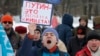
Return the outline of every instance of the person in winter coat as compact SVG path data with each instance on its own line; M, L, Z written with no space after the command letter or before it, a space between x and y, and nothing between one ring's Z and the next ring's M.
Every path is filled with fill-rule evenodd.
M2 16L1 19L1 24L3 25L4 29L7 34L9 40L12 46L15 53L17 53L15 52L19 49L18 45L19 43L19 39L18 35L14 30L12 26L13 26L13 17L11 15L7 14L6 14Z
M76 56L100 56L100 44L99 46L100 42L100 35L96 33L98 32L95 31L93 31L89 33L89 35L87 39L87 44L81 51L77 52Z
M85 15L84 15L80 17L79 22L79 26L73 29L73 36L76 36L77 34L77 29L80 25L81 26L85 27L87 32L85 33L88 34L88 32L92 31L91 30L88 26L88 17Z
M30 45L29 43L31 43L32 46L32 49L34 49L34 52L36 52L37 49L42 47L42 43L41 43L41 33L42 33L41 28L39 26L36 26L36 29L33 31L35 36L35 37L31 39L31 42L29 37L34 37L30 35L30 33L27 34L27 35L25 36L25 39L24 39L21 47L16 56L26 56L21 54L27 54L28 52L26 52L27 51L27 48L26 47ZM23 46L26 46L23 48ZM26 48L26 51L24 50ZM27 55L26 55L27 56Z
M18 34L20 38L19 48L20 47L21 47L23 41L27 33L27 28L23 26L17 26L16 25L15 30Z
M59 37L61 40L62 41L63 41L67 49L67 44L70 39L73 35L72 31L73 27L72 25L73 23L73 17L72 16L68 14L64 14L63 18L62 19L62 24L58 25L56 28L57 31L59 35Z
M67 52L67 49L63 41L59 39L57 45L60 51ZM44 29L43 27L43 30L48 29L46 28Z
M93 18L93 26L94 30L98 32L99 36L100 34L100 16L97 16Z
M33 42L32 46L34 47L35 46L39 48L43 47L42 46L41 39L42 30L40 26L36 26L36 30L35 28L34 33L35 37L33 38Z
M27 42L24 42L22 47L21 50L24 49L22 50L24 51L20 52L22 56L51 56L49 55L54 56L70 56L66 53L61 51L60 52L57 46L58 40L59 38L57 37L59 37L57 32L55 32L57 31L52 28L45 29L43 33L42 34L42 41L43 47L42 47L38 49L36 49L38 50L34 52L34 49L32 49L32 39L35 37L34 32L35 28L36 30L36 24L31 24L28 26L29 30L29 34L26 36L29 36L25 39L29 39L29 40L28 44ZM21 52L25 51L24 52L24 53ZM27 45L27 46L26 47L26 45Z
M75 56L75 54L83 48L86 44L86 28L82 26L79 26L77 29L77 35L75 36L71 39L70 40L67 47L68 52L71 56Z

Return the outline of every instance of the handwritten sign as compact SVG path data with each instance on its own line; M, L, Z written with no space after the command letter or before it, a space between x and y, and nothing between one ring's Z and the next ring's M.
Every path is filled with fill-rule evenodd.
M23 4L21 17L21 21L24 22L33 23L46 25L50 25L51 21L52 5L52 4L43 3L35 2L28 1L24 1Z

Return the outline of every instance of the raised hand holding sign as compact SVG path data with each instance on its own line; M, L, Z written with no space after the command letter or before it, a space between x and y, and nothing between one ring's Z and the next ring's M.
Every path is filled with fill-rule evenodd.
M36 24L32 23L28 25L28 29L30 34L33 35L34 35L34 31L36 28Z

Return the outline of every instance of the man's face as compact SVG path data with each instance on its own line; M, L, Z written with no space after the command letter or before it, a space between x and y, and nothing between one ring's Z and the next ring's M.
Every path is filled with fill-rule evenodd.
M86 21L84 20L82 20L79 22L81 26L86 26Z
M34 33L35 37L33 39L34 41L38 41L40 39L40 35L41 35L40 31L35 30Z
M13 24L13 23L9 21L6 21L2 22L2 24L6 31L7 30L8 30L12 28Z
M55 35L51 32L46 32L43 37L42 41L43 45L47 48L50 49L56 45L57 44L57 40Z
M90 49L91 51L96 52L100 46L99 43L100 45L100 40L94 39L90 40L89 40L87 44L87 45Z

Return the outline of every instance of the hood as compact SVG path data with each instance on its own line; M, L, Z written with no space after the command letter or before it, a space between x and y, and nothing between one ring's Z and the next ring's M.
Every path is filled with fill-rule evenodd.
M64 14L63 18L62 19L62 24L64 24L70 26L72 29L73 27L73 17L72 16L68 14Z

